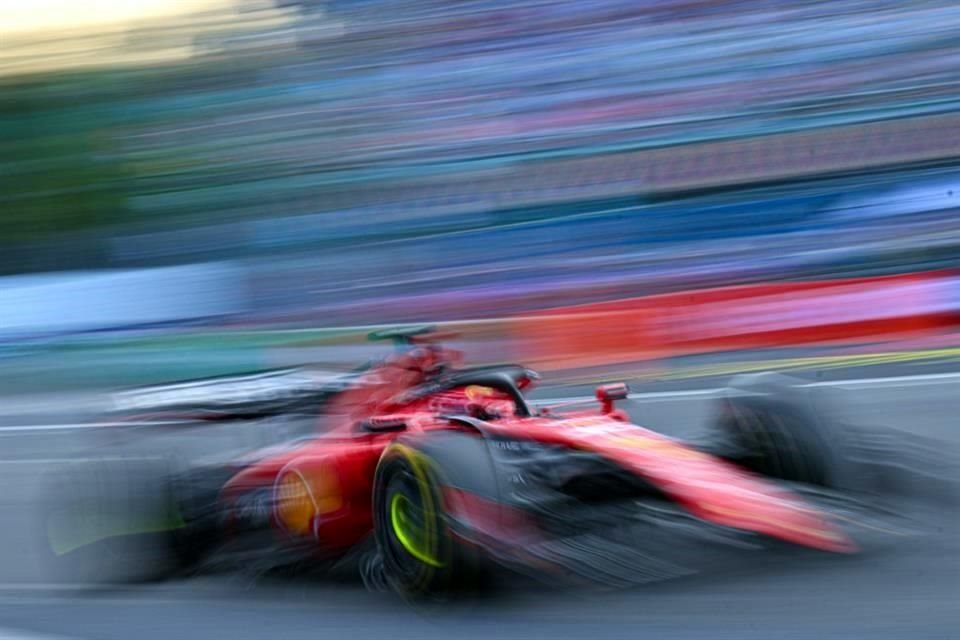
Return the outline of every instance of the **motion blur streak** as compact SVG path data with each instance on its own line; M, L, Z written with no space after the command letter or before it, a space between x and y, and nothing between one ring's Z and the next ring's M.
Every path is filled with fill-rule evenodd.
M163 637L334 635L436 637L635 636L638 628L664 638L946 637L957 626L960 352L960 6L952 0L730 0L137 0L0 0L0 509L0 639ZM403 547L460 570L488 554L503 570L482 593L504 595L503 602L447 603L455 618L422 619L399 604L396 593L440 591L461 579L403 563ZM636 427L667 436L677 456L724 480L694 496L695 473L682 474ZM746 504L736 482L786 493L814 514L806 524L771 503ZM825 548L833 535L861 551L836 557L777 547L787 538ZM60 562L51 551L106 537L107 554ZM393 535L375 515L388 494L396 497ZM605 430L623 427L622 446L602 450ZM410 460L381 455L399 436ZM442 510L445 494L472 508ZM175 573L182 581L131 585ZM119 583L109 594L84 582Z

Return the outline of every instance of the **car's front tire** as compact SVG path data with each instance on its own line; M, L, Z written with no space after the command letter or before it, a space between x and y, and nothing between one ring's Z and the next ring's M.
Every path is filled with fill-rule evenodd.
M429 437L426 442L401 439L386 448L377 469L374 486L374 531L387 583L395 591L407 598L416 600L453 598L477 592L484 584L484 564L479 551L456 536L450 525L449 511L444 499L443 487L448 486L450 465L455 462L442 447L430 446ZM452 436L457 445L480 449L486 447L480 438L459 434L442 434L439 439ZM482 466L477 465L477 471L486 472Z
M813 401L808 390L799 385L798 381L778 373L763 373L734 377L721 402L720 415L715 424L715 434L719 454L759 474L787 481L838 489L844 484L846 472L843 454L844 434Z

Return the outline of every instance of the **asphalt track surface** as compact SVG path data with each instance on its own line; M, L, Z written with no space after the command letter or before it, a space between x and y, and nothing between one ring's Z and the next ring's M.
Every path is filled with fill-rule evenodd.
M804 555L793 563L761 556L717 572L621 592L510 592L490 601L446 611L413 609L388 594L368 592L354 582L253 580L243 576L220 576L105 592L73 592L48 582L35 554L35 537L28 525L42 475L110 438L126 438L109 429L80 426L96 419L92 401L85 405L78 396L15 399L0 414L0 505L4 512L0 534L0 640L67 637L85 640L199 638L445 638L707 638L770 639L863 638L899 640L960 638L960 516L952 489L917 496L929 518L922 535L906 537L881 550L855 557ZM960 449L960 369L954 361L928 364L898 363L797 370L808 383L836 389L843 398L842 411L856 424L895 429L925 442L934 453L924 471L953 488L957 467L949 463ZM694 435L707 424L716 390L727 378L719 373L665 386L635 381L633 398L625 404L635 421L678 435ZM213 450L226 440L248 447L278 439L305 427L299 423L228 431L223 428L156 435L156 442L185 451ZM590 389L580 386L547 387L536 395L541 398L583 397Z

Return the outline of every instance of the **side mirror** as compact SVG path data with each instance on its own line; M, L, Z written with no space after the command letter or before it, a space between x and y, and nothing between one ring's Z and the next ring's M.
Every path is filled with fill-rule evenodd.
M617 384L602 385L596 388L596 398L602 405L602 409L603 413L611 413L614 409L614 402L627 399L629 395L629 386L625 383L615 383Z
M523 376L519 377L516 382L518 389L524 390L530 387L541 378L540 374L530 369L526 369Z

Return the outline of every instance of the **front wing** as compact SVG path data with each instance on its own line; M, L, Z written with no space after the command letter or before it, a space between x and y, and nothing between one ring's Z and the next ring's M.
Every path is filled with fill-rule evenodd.
M667 580L737 565L744 555L764 551L770 556L804 552L802 547L775 537L705 519L667 496L660 488L596 454L527 442L491 441L491 455L499 478L499 496L480 495L449 485L444 492L452 531L461 542L481 548L486 556L505 568L551 583L585 584L617 588ZM838 535L861 546L871 539L908 532L892 514L880 512L876 506L834 493L797 486L784 487L829 520Z

